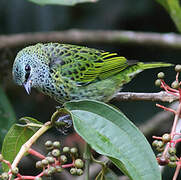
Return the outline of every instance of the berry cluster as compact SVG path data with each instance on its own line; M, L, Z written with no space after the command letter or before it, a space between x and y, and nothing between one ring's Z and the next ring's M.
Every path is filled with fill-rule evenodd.
M70 174L75 175L82 175L83 173L84 162L79 158L78 157L78 149L75 147L69 148L71 147L65 147L61 148L61 145L59 141L51 142L53 141L45 141L45 146L47 150L47 155L45 156L34 150L30 148L27 153L29 153L40 158L41 160L36 162L36 168L42 169L41 173L35 176L25 176L20 174L18 169L17 167L13 169L12 170L11 165L9 161L4 160L2 155L0 153L0 162L2 162L6 163L9 167L9 172L3 172L0 177L0 179L5 180L9 180L12 175L13 175L15 180L30 179L37 180L41 180L43 176L47 177L51 176L55 173L61 173L65 168L69 168L70 170L69 169ZM71 161L70 163L68 162Z
M178 98L179 102L178 106L176 110L164 106L159 104L156 104L156 106L161 108L167 111L174 113L174 119L170 134L169 132L162 135L162 137L153 136L154 140L152 144L156 149L159 153L157 156L157 160L160 165L167 165L171 167L176 167L176 170L174 175L174 179L176 179L180 170L181 166L181 158L176 156L176 149L175 147L178 142L181 142L181 138L176 138L176 135L181 136L181 133L176 132L176 128L180 117L181 115L181 81L179 81L179 75L181 71L181 65L176 65L175 68L176 73L176 77L174 81L171 84L171 86L167 85L164 79L166 75L162 72L158 73L157 77L159 78L155 81L155 85L158 86L166 91L167 93L172 95Z

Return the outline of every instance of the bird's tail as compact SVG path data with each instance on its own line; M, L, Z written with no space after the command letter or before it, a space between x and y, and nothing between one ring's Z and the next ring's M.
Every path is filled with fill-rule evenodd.
M154 68L165 67L173 66L173 64L167 63L158 62L154 62L148 63L139 62L135 64L139 67L139 68L143 70L148 69Z

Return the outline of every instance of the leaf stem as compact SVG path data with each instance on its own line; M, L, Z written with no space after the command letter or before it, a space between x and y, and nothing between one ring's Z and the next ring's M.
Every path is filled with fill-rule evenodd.
M89 180L89 169L91 157L91 148L89 144L87 142L85 145L84 160L85 158L85 180Z

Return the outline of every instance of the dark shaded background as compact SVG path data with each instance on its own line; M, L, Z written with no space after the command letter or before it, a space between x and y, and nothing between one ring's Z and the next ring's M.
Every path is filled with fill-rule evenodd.
M150 32L158 32L162 33L169 32L178 32L169 16L162 7L153 0L101 0L96 3L92 3L80 4L73 7L55 6L39 6L24 0L0 0L0 34L9 34L29 32L38 32L66 30L74 28L79 29L88 29L95 30L99 29L108 30L128 30ZM25 116L35 117L41 121L47 121L55 110L55 106L58 105L55 101L33 90L33 91L29 97L22 87L18 87L12 82L11 73L12 64L16 54L22 47L10 49L7 48L0 51L0 58L6 58L9 63L4 70L5 72L5 76L1 78L2 83L14 108L18 118ZM91 47L117 52L121 55L125 56L129 59L134 59L146 62L157 61L171 62L176 64L180 62L181 51L177 50L151 46L129 45L123 45L113 44L109 45L99 44L81 44ZM172 68L163 68L165 69L148 70L138 75L132 82L125 86L124 91L147 92L156 92L160 90L153 85L156 78L156 74L161 70L165 72L169 82L173 81L175 74ZM159 109L155 107L155 103L151 102L114 102L130 119L132 121L137 124L142 123L153 116L153 114L159 111Z

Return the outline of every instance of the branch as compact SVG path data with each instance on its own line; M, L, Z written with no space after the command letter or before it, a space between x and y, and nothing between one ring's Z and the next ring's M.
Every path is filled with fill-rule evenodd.
M166 91L160 91L162 92L154 93L142 93L126 92L121 92L117 93L113 99L114 102L114 100L119 101L157 101L168 102L172 102L178 100L178 97L172 95L165 92Z
M58 31L47 32L27 33L23 34L7 35L1 35L0 38L0 49L8 47L12 47L23 46L40 42L50 42L73 43L77 43L75 44L84 43L101 43L110 44L114 43L123 44L149 45L159 46L162 47L177 48L181 48L181 36L173 33L159 34L161 33L149 33L139 32L129 31L125 31L97 30L81 30L71 29L73 30L62 31L58 32Z

